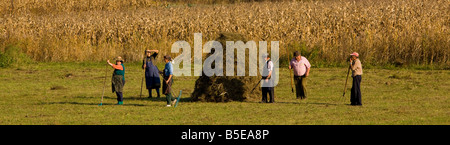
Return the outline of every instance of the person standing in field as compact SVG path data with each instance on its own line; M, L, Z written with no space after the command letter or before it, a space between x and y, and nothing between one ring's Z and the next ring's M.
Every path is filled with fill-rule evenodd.
M296 91L296 95L297 99L305 99L307 96L306 82L306 78L309 76L310 68L311 66L309 62L305 57L301 56L300 52L296 51L294 53L294 57L290 62L289 69L293 69L294 74L294 78Z
M171 62L172 60L170 56L168 55L166 55L165 57L164 55L165 67L163 71L164 72L159 72L163 74L163 94L167 95L166 96L167 105L165 106L169 107L174 106L177 100L173 97L171 92L172 92L173 77L173 67Z
M122 105L123 103L123 88L125 84L125 68L123 64L124 61L123 60L119 55L116 59L116 64L112 64L108 59L107 62L114 70L112 78L112 90L113 94L115 92L117 96L117 101L118 101L117 105Z
M262 88L262 103L268 103L267 98L267 93L269 93L270 100L269 103L274 103L274 94L273 79L271 79L273 75L273 63L270 59L269 54L266 53L261 56L266 60L265 63L265 64L263 68L262 79L263 83Z
M350 102L351 100L351 105L357 105L361 106L362 105L361 100L361 94L360 85L362 77L361 76L363 72L362 69L362 65L360 60L359 59L359 54L356 52L352 52L354 53L350 54L351 58L350 59L350 67L352 71L352 78L353 78L351 91L351 95Z
M146 87L148 90L149 95L148 98L152 98L152 89L155 89L157 93L157 97L159 98L160 97L160 93L159 89L161 85L159 74L159 70L155 64L154 63L159 51L157 50L146 50L145 53L146 53L146 57L144 58L142 68L145 69L145 77ZM153 54L150 52L154 52Z

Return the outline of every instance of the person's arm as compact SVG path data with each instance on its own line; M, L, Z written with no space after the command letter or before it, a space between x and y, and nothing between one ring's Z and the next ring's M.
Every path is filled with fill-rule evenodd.
M156 59L157 56L159 51L158 50L154 50L154 53L150 56L154 58L152 59Z
M157 50L149 50L147 51L152 52L159 53L159 51Z
M350 60L350 66L351 70L355 71L357 69L356 66L357 65L353 65L353 61L356 61L351 59Z
M266 79L264 80L268 81L271 76L272 72L273 71L269 71L269 73Z
M147 50L150 52L155 52L150 56L153 57L155 60L157 55L158 55L159 51L160 50Z
M166 82L167 85L172 78L172 74L170 75L169 76L169 77L167 81Z
M291 69L292 69L292 64L293 66L292 60L290 60L288 68Z
M311 66L310 62L305 58L306 62L305 64L306 70L305 76L308 77L309 75L310 70Z
M112 64L112 66L114 69L123 70L123 69L122 65L116 65Z
M309 76L310 68L307 68L305 76L308 77Z
M355 66L354 64L355 71L363 69L362 68L362 66L360 61L359 60L355 60Z
M266 79L266 81L270 78L273 70L273 64L271 60L268 64L269 66L269 73Z
M111 61L107 60L107 63L115 69L122 70L123 70L123 69L122 65L115 65L109 62Z
M172 64L169 62L168 61L169 65L168 69L169 73L169 77L166 82L168 84L170 80L171 80L173 75L173 71Z
M146 67L146 58L144 58L142 68L145 69Z

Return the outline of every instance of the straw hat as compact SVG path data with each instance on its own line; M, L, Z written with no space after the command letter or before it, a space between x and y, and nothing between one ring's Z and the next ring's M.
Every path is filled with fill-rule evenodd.
M123 57L118 56L116 59L116 63L117 62L119 61L123 63L125 61L121 58Z

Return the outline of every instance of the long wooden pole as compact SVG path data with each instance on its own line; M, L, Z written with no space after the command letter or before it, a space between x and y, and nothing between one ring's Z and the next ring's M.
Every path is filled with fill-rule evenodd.
M343 92L343 97L344 97L346 92L346 88L348 80L350 69L352 67L349 66L348 70L345 84Z
M293 81L292 72L293 71L289 70L290 78L289 76L291 83L291 89L292 93L294 93L294 89L293 85L294 87ZM288 65L290 65L290 61L291 61L289 52L286 46L286 52L288 56Z
M142 96L143 84L145 76L145 69L147 68L144 68L144 76L142 77L141 84L140 95L140 99ZM145 60L145 56L144 55L144 60L143 60L145 64L146 64ZM147 67L148 66L146 66L146 67Z
M108 70L108 66L106 65L105 69L105 73L104 82L102 94L101 101L102 102L98 105L101 106L102 106L103 99L106 86L106 81Z

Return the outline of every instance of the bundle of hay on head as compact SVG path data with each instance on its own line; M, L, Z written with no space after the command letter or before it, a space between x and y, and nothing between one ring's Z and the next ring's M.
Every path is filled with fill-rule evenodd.
M245 59L246 57L245 72L246 72L245 76L236 76L237 70L237 56L235 50L234 67L235 76L227 76L226 71L226 49L232 49L230 48L226 48L226 41L243 41L245 44L247 41L242 35L233 33L221 33L219 37L215 40L222 44L223 52L223 68L224 76L218 76L214 75L209 78L203 71L201 75L196 81L194 90L191 95L191 101L216 102L243 101L254 101L259 100L261 96L261 92L258 86L252 93L251 91L253 88L259 81L261 77L258 72L258 76L249 76L249 65L256 65L248 62L249 56L247 48L246 50ZM211 49L211 53L207 54L206 59L215 52ZM212 66L213 69L216 66Z

